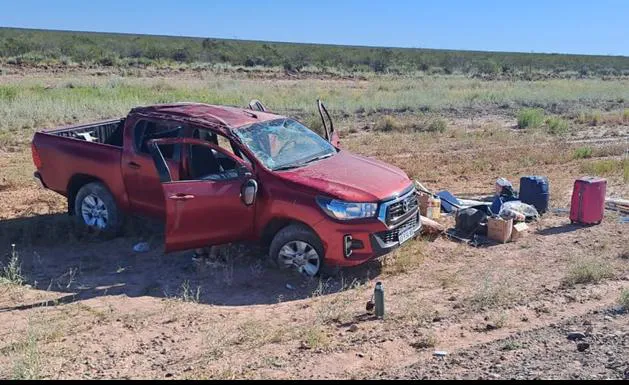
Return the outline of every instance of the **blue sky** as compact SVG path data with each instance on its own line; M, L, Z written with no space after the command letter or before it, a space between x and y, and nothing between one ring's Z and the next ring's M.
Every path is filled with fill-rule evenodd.
M492 1L485 0L465 1L361 0L301 0L206 1L198 0L163 1L159 0L52 1L30 0L0 0L0 26L108 32L118 32L317 43L475 50L629 55L629 0L569 1L562 0Z

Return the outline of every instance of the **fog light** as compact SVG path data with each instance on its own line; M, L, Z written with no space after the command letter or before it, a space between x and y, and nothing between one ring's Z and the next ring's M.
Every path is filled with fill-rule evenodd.
M344 255L345 257L349 257L352 253L352 236L350 235L345 235L343 244L344 246Z
M364 248L364 243L360 240L353 239L351 235L346 235L345 234L343 243L344 247L344 255L345 257L349 257L352 253L354 249L360 249Z

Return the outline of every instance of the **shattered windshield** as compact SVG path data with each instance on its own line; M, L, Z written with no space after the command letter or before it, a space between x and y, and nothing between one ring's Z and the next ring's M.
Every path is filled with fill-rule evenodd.
M265 166L272 170L277 170L301 167L311 162L334 155L337 151L330 143L317 134L295 120L289 119L277 119L254 124L234 130L236 134L242 141Z

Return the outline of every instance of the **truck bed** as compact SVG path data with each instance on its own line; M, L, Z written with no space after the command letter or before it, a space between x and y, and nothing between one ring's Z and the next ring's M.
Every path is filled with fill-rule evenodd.
M40 160L41 164L37 171L38 177L45 187L72 198L72 187L77 178L90 178L104 183L112 192L115 197L126 197L120 166L123 149L123 135L125 119L109 120L35 132L32 145Z
M84 141L106 144L118 147L122 147L123 143L123 130L125 118L117 119L96 122L92 123L77 125L42 131L42 133L81 140Z

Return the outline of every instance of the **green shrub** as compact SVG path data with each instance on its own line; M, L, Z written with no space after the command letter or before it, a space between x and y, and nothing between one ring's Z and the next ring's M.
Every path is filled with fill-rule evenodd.
M391 131L399 131L404 128L403 124L395 117L389 115L385 115L378 120L375 126L375 130L378 131L390 132Z
M621 174L624 182L629 182L629 158L621 160L608 159L591 162L582 165L581 170L586 173L592 175L601 176L605 176L617 174Z
M623 288L618 302L623 307L625 311L629 311L629 288Z
M535 128L541 126L544 121L544 113L542 109L524 109L518 113L517 120L518 128Z
M447 127L447 122L443 119L437 118L430 121L427 127L427 131L430 132L437 132L441 133L445 132L445 131Z
M567 274L563 281L566 285L570 286L578 284L598 283L605 279L614 278L614 271L610 265L594 258L585 258L577 261L570 266Z
M588 147L581 147L576 149L575 149L573 157L575 159L581 159L590 158L592 155L592 148Z
M581 112L576 120L580 123L585 124L592 126L596 126L602 123L603 118L601 112L599 111L591 111L587 112Z
M0 101L6 102L10 102L16 99L18 92L17 88L13 86L8 86L0 85Z
M562 134L568 131L568 122L560 118L556 117L551 117L546 120L547 130L550 134L555 135Z

